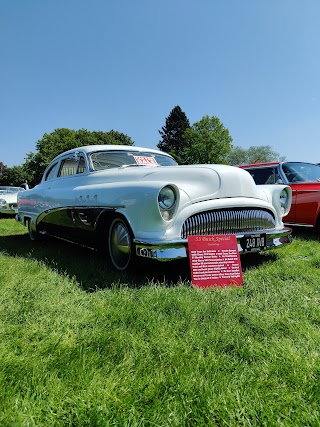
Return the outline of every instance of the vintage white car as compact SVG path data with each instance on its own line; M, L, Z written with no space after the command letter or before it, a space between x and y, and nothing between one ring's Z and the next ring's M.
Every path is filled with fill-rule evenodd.
M17 213L17 200L18 192L23 191L24 191L24 188L20 187L8 186L0 186L0 214L11 215L13 215Z
M146 258L162 261L188 257L188 236L236 234L239 252L244 253L278 247L291 242L291 229L283 226L282 218L289 212L292 195L290 187L283 185L274 185L257 186L249 173L236 167L210 164L179 166L171 156L161 151L139 147L118 145L95 145L72 149L56 157L46 169L40 184L31 189L19 194L17 220L28 227L30 238L34 240L46 234L61 238L90 247L105 249L114 267L118 270L124 270L134 265L136 260Z

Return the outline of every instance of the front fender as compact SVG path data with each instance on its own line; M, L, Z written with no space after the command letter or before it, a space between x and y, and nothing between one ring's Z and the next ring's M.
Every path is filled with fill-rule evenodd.
M292 191L290 187L286 185L277 185L272 184L268 185L259 185L258 188L261 192L264 199L271 203L276 210L280 218L282 218L288 214L290 210L292 202ZM280 196L281 192L285 189L286 190L288 198L287 204L285 208L281 205Z

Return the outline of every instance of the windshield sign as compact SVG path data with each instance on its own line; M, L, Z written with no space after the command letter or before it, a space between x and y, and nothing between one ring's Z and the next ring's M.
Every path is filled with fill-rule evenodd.
M137 164L140 165L158 166L158 164L154 157L140 156L133 156Z
M160 154L147 152L127 151L101 151L92 153L90 157L91 159L92 166L94 170L101 170L113 168L117 168L129 166L173 166L177 165L174 159L168 156Z

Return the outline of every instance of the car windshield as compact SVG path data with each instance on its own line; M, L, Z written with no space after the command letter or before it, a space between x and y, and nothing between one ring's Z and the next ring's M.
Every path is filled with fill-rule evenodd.
M296 162L297 163L292 162L282 163L282 169L287 178L289 183L301 182L312 181L320 181L320 166L318 165L308 163Z
M9 187L4 186L0 186L0 194L4 195L5 194L14 194L24 190L24 188L20 187L13 187L7 186Z
M94 170L102 170L106 169L123 167L136 166L172 166L177 165L174 159L168 156L156 153L145 151L119 151L111 150L109 151L103 151L95 152L90 155L92 166Z

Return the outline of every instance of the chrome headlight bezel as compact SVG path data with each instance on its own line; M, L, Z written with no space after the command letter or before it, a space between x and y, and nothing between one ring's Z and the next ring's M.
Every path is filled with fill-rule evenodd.
M289 193L288 187L284 188L283 188L279 194L279 198L280 202L282 216L284 216L288 214L291 206L291 196Z
M158 195L158 204L160 212L161 215L164 220L167 221L171 220L174 214L176 208L177 202L177 194L176 190L173 186L169 185L165 185L167 186L162 187L159 192Z
M0 206L6 206L7 205L7 201L4 199L0 199Z

